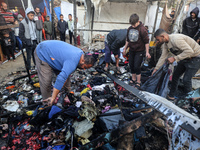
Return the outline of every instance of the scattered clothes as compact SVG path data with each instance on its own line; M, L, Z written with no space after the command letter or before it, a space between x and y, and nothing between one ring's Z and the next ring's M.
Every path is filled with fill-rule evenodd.
M31 78L33 82L32 84L28 83L28 77L21 78L22 75L26 75L23 70L10 74L0 85L0 146L2 150L6 149L51 150L70 150L73 146L73 149L81 149L81 147L88 144L90 145L93 140L97 140L98 146L93 148L103 150L114 150L118 148L119 144L123 144L122 148L126 148L127 143L132 141L131 146L136 149L148 149L152 150L159 149L168 149L169 145L166 132L166 122L165 118L159 118L149 123L142 126L131 134L127 135L131 139L122 138L116 141L109 143L105 142L111 139L111 131L119 128L123 125L144 115L152 111L146 103L115 83L107 76L103 70L104 66L104 57L102 53L98 53L99 65L84 71L77 69L71 76L71 92L65 92L65 90L61 90L56 99L56 103L49 107L42 102L42 98L38 82L38 78L36 71L32 70ZM166 97L167 85L170 73L168 69L168 65L164 65L161 70L157 72L154 76L149 78L153 69L149 66L143 67L142 76L146 81L141 88L148 91ZM177 101L176 104L189 112L195 112L199 115L200 101L200 90L198 89L192 92L184 99ZM120 66L121 72L116 71L115 65L110 64L111 73L125 83L129 83L131 75L128 71L130 69L127 62L121 61ZM168 133L172 132L171 126L167 123ZM106 135L103 139L101 135ZM52 88L54 83L53 81Z

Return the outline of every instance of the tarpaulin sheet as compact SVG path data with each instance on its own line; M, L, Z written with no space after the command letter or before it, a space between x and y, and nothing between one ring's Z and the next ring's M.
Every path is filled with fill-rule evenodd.
M160 24L160 28L164 29L166 32L170 33L170 26L172 25L172 21L173 21L171 17L170 18L169 14L167 6L167 4L163 10L163 13L162 18Z
M57 17L58 18L60 18L61 10L61 8L59 7L55 7L54 10Z

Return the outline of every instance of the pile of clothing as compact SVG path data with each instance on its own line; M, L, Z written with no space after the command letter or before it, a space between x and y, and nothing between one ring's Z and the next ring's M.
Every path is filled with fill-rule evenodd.
M151 107L135 96L131 94L126 90L112 81L103 70L104 65L101 61L101 54L98 65L87 70L77 70L71 75L72 91L68 93L61 89L56 101L62 100L63 101L62 105L58 105L48 106L43 103L39 87L37 74L33 72L31 79L35 82L31 84L27 83L28 79L27 77L5 83L0 86L0 101L1 105L0 114L0 141L5 141L0 143L1 149L26 149L30 150L43 149L51 150L72 149L81 149L81 147L102 135L103 134L108 133L118 128L125 123L140 117L152 111ZM132 148L139 149L143 149L147 148L155 150L158 149L168 149L168 140L165 128L164 118L160 118L156 122L142 126L129 136L131 137ZM112 65L109 73L114 75L122 81L128 84L130 80L131 75L128 71L128 65L121 62L120 65L122 72L112 69ZM119 141L114 141L110 143L102 143L99 149L108 150L113 150L120 147L122 139ZM147 68L143 72L144 80L147 80L152 68ZM19 75L23 73L21 72L9 74L10 80L18 74ZM168 126L168 131L171 129Z

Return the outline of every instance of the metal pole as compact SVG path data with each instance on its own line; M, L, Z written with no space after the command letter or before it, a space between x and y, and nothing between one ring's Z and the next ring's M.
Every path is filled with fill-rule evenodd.
M74 16L74 46L77 46L77 39L76 41L77 37L76 39L77 35L77 21L76 17L77 19L76 14L76 10L77 12L76 7L76 0L73 0Z
M53 11L54 5L54 0L51 0L51 12L52 26L52 39L54 39L54 15Z
M91 29L91 36L92 38L93 30L94 20L94 16L95 8L93 5L92 10L92 16Z
M151 39L151 41L153 41L154 35L155 30L157 21L158 13L159 9L160 1L158 1L156 13L155 21L154 22L153 33Z

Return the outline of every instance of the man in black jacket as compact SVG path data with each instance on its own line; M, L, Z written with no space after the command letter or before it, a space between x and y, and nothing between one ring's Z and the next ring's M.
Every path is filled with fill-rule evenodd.
M65 38L65 33L68 27L68 23L64 20L64 17L62 13L60 16L60 20L58 22L57 28L60 33L60 40L65 42L66 36Z
M190 17L187 17L183 22L183 24L182 33L192 38L196 41L199 39L199 35L198 32L200 25L200 18L198 16L199 12L199 8L197 7L193 9L190 13Z
M108 67L110 62L111 62L111 52L115 55L116 63L117 70L119 70L119 62L120 52L120 48L124 46L126 41L127 29L121 29L119 30L113 30L109 33L105 39L105 58L106 66L104 68L105 71L108 71Z

